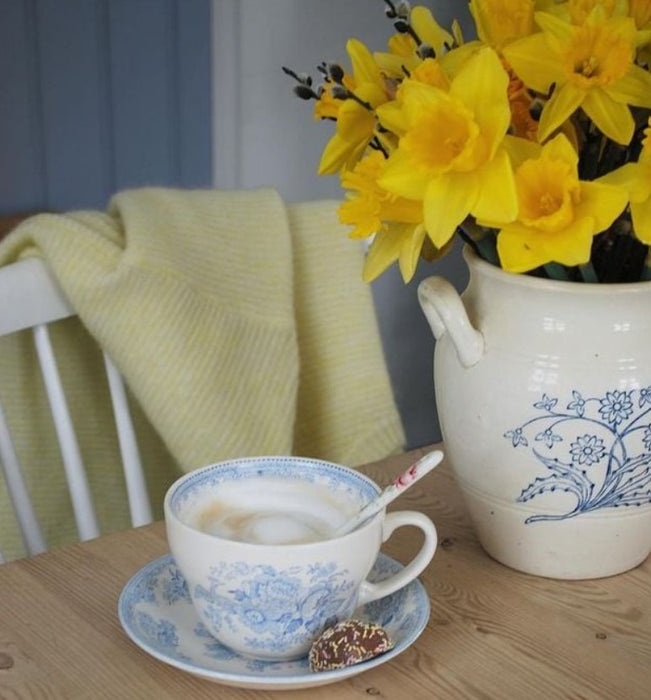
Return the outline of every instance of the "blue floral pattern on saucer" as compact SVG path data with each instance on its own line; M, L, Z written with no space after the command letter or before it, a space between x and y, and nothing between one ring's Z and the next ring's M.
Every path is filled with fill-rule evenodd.
M127 584L121 594L118 607L120 622L132 641L157 659L195 675L227 685L264 689L284 689L310 687L333 682L357 674L388 661L408 648L421 634L429 619L430 609L428 595L418 579L392 595L362 606L351 616L384 626L394 643L394 648L383 655L348 668L318 673L310 672L306 658L285 662L256 660L242 656L221 644L211 636L197 617L191 602L187 586L170 554L145 565ZM369 577L370 581L380 581L402 569L402 564L380 553Z

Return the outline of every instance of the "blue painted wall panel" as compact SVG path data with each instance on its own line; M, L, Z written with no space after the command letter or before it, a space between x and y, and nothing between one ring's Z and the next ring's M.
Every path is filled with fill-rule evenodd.
M86 0L65 0L66 12L61 12L61 5L47 0L38 0L37 5L37 27L40 62L40 88L45 139L45 174L47 203L59 209L75 208L81 202L93 207L103 206L113 184L109 168L110 156L105 135L108 125L102 94L102 86L107 76L103 74L100 37L106 29L101 23L100 3Z
M35 2L26 0L5 0L0 6L0 211L8 212L29 210L36 202L43 202L45 196L44 157L40 115L40 95L38 87L38 72L39 62L36 39Z
M111 194L120 189L144 185L205 187L211 185L210 0L1 0L0 5L0 187L0 214L46 209L103 208Z
M109 5L111 73L111 85L115 134L115 160L116 176L121 185L129 187L153 179L156 175L167 180L173 180L178 172L178 112L175 108L178 91L176 65L176 28L173 15L174 3L168 0L112 0Z
M212 114L212 100L210 74L206 72L206 66L211 66L211 28L210 5L202 0L186 0L177 4L178 35L179 49L178 54L179 78L178 83L179 97L179 123L180 146L179 150L181 181L189 187L206 185L205 173L198 170L195 163L206 164L205 172L210 171L212 166L212 118L205 117ZM192 45L193 51L183 49Z

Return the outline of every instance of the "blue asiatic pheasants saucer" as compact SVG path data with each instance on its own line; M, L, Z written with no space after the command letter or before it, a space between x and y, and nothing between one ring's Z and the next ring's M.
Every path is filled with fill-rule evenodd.
M413 644L426 626L430 612L428 594L417 579L394 594L360 607L353 617L384 626L394 644L394 648L380 656L346 668L316 673L309 669L307 658L286 662L254 660L237 654L214 639L196 617L185 582L171 555L166 555L150 563L133 576L121 593L118 608L120 622L130 639L145 651L161 661L197 676L225 685L272 690L303 688L327 684L361 673L392 659ZM401 569L403 565L380 553L369 577L371 581L379 581Z

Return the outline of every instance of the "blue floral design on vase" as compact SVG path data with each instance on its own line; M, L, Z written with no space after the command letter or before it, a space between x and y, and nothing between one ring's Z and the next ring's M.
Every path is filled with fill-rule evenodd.
M559 406L559 399L545 394L533 406L539 413L522 424L503 433L515 449L530 449L546 471L523 489L516 500L522 503L550 494L569 494L576 503L564 513L540 513L526 518L525 523L566 519L604 508L638 507L651 503L651 386L639 389L623 390L612 389L599 396L584 396L577 390L572 390L572 396L565 409Z
M296 566L282 569L267 565L252 565L243 561L232 564L224 563L211 569L207 586L197 585L194 590L195 602L204 601L203 614L217 632L223 629L235 631L243 628L264 636L260 638L249 638L246 642L251 652L282 651L307 643L324 629L352 610L356 602L357 590L347 571L338 570L334 563L311 565L306 568ZM222 594L226 588L228 595Z

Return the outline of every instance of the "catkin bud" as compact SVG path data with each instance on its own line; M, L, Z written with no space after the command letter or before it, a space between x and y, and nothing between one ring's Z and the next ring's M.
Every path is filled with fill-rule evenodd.
M421 43L418 47L417 52L419 56L423 59L430 58L435 58L436 54L432 46L426 43Z
M335 83L340 84L342 83L344 76L344 72L341 66L335 63L328 64L328 73L330 77Z
M396 14L400 17L404 18L408 18L410 13L411 9L410 3L406 0L401 0L396 6Z
M311 88L307 86L302 84L294 85L293 91L295 95L304 100L308 100L314 98L315 94Z

